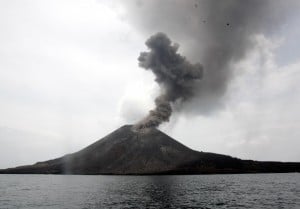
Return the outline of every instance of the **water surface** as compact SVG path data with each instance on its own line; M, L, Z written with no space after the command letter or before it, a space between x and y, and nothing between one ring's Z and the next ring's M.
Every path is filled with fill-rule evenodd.
M160 176L105 176L67 175L0 175L0 208L6 209L15 208L271 208L300 208L300 173L293 173L291 174L277 174L223 175L204 175Z

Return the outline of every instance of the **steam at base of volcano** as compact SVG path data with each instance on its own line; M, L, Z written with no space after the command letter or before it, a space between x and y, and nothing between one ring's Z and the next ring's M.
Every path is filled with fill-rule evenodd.
M175 101L184 102L193 96L196 83L202 78L203 72L203 67L200 63L192 64L177 52L179 45L177 44L172 44L171 40L163 33L157 33L149 38L146 42L147 47L151 50L148 52L142 52L139 57L139 66L147 70L151 70L155 76L155 80L159 85L161 89L161 93L155 100L155 108L149 112L147 116L138 123L134 125L134 129L137 130L159 126L163 122L168 122L172 112L172 105Z

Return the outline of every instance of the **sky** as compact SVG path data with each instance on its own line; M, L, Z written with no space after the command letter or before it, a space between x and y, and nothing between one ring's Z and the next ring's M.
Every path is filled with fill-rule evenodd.
M180 44L179 52L193 62L201 62L202 45L195 40L205 34L203 27L194 32L194 25L183 26L181 21L183 17L194 23L187 15L199 7L196 1L186 1L184 10L165 4L159 5L132 0L124 1L93 0L59 1L28 1L0 1L0 168L14 167L55 158L80 150L123 125L136 123L143 118L154 105L154 98L159 95L159 86L154 80L154 75L138 66L138 59L140 52L147 51L145 41L156 32L164 32L175 42ZM262 25L265 30L258 30L251 33L251 47L247 47L247 52L229 65L234 73L226 85L226 91L215 98L222 98L221 105L216 105L212 111L200 111L207 100L195 101L186 104L186 108L175 110L169 122L161 125L159 129L189 147L195 150L225 154L244 159L282 161L300 161L300 70L299 14L292 12L298 9L282 0L271 9L281 15L277 10L284 7L285 13L284 19L271 25ZM176 19L168 18L175 14L173 9L178 9Z

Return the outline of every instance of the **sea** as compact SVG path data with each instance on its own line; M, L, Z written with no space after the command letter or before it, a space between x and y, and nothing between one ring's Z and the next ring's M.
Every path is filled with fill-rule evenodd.
M300 208L300 173L284 173L280 174L251 174L229 175L186 175L142 176L121 176L97 175L0 175L0 209L15 209L19 208L26 209L40 208L44 209L51 208L66 209L113 208L239 208L271 209L278 208Z

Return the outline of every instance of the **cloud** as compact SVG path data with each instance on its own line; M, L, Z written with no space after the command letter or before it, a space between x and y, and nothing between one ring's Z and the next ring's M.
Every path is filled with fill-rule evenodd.
M174 137L187 141L188 145L198 150L210 151L232 155L247 159L268 160L295 161L300 159L299 153L296 149L300 144L299 140L300 134L300 111L298 107L300 103L300 88L298 84L300 79L299 69L300 67L300 59L296 62L281 66L276 62L276 53L283 43L280 39L269 39L262 35L255 37L256 47L250 52L248 56L235 66L238 69L244 69L243 73L239 74L232 82L229 88L227 99L226 108L214 115L203 117L181 116L178 120L178 124L171 128L165 127ZM189 127L189 132L185 132L185 127Z
M116 12L102 2L90 1L82 1L62 2L58 1L46 2L34 1L26 2L12 1L0 3L0 22L1 26L0 41L1 46L0 53L0 126L7 127L16 132L20 130L52 140L53 135L58 136L57 147L52 146L48 149L53 151L53 157L57 157L55 149L59 149L62 145L65 153L74 152L94 141L119 126L118 109L118 103L124 92L124 86L137 79L139 72L136 62L136 56L143 47L143 41L130 25L119 19ZM21 164L20 158L15 155L22 155L21 150L18 154L19 138L15 139L13 134L7 136L6 139L0 138L0 144L6 144L7 140L11 140L11 157L16 161L10 161L12 166ZM32 137L36 140L25 140L19 143L26 143L30 146L45 149L43 144L48 143L37 137ZM22 150L23 153L28 151Z
M157 95L157 91L158 87L153 85L152 78L151 76L140 77L140 81L129 84L125 89L125 91L119 102L119 107L118 109L120 118L123 123L133 124L137 122L148 113L149 109L153 108L154 105L153 100Z
M182 106L183 111L192 114L211 114L223 107L226 102L224 95L226 94L228 86L236 74L232 65L239 61L247 56L248 51L254 47L253 36L260 34L269 34L281 29L288 17L296 12L299 5L296 1L289 1L289 3L284 3L280 1L267 1L252 0L240 1L236 0L221 3L217 0L212 0L192 1L188 2L182 1L163 1L156 0L152 1L128 1L123 5L127 9L126 20L147 37L158 32L166 33L173 40L181 45L183 54L193 63L200 62L203 66L203 78L199 84L194 97L188 105ZM291 5L296 6L291 9Z

